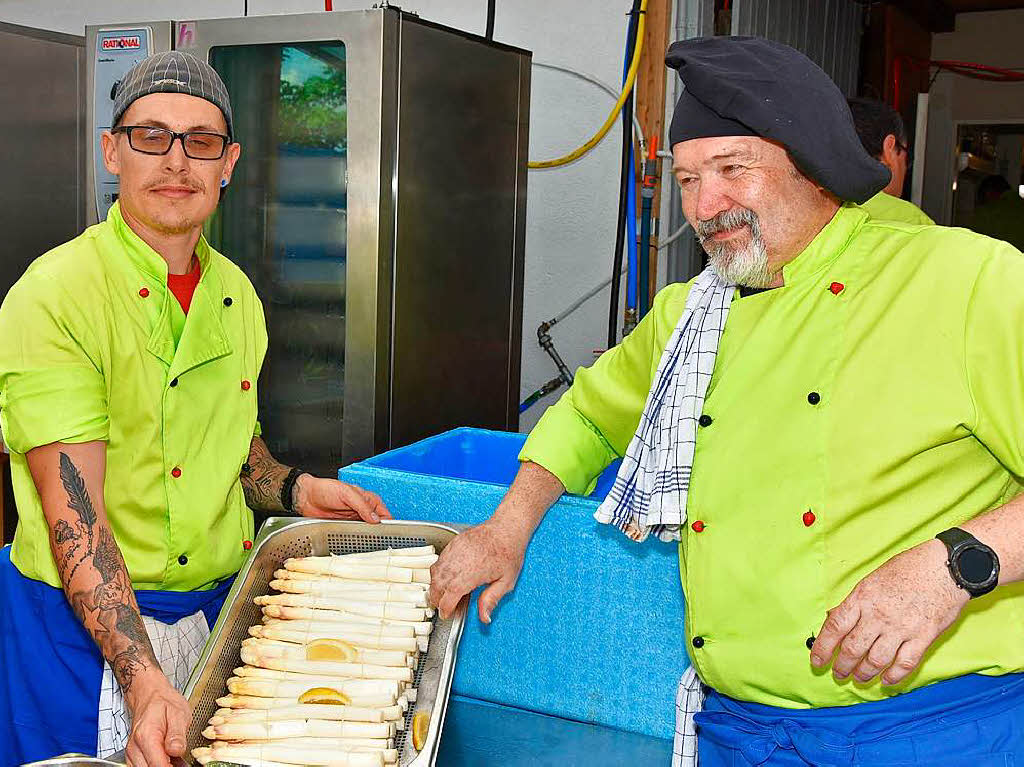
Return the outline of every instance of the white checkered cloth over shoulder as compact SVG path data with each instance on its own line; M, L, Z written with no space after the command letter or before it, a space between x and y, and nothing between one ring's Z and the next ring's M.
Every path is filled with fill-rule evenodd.
M678 540L686 520L686 506L698 426L706 392L714 369L719 343L724 330L735 286L724 281L710 267L697 277L689 292L683 313L662 356L636 432L628 447L611 492L594 515L599 522L612 524L634 541L641 542L653 531L662 541ZM686 670L679 681L676 699L676 724L673 745L673 767L697 767L698 757L694 715L702 710L704 695L696 670L691 667Z
M720 339L724 330L735 286L725 282L709 267L696 278L689 292L683 313L664 351L635 434L629 445L611 490L594 515L599 522L613 525L634 541L641 542L652 532L665 541L679 540L681 527L686 523L686 506L698 426L706 392L714 369Z

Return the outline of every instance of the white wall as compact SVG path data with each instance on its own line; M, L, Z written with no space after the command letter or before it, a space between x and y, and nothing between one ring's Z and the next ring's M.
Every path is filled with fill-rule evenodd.
M933 35L932 58L965 61L1024 71L1024 9L957 14L955 32ZM954 121L967 120L997 123L1024 120L1024 83L996 83L944 73L938 78L951 80L952 92L951 108Z
M980 80L942 72L932 86L929 113L928 136L926 155L924 208L938 223L948 223L952 196L953 158L956 122L995 123L1024 122L1024 83L999 83ZM955 32L933 35L932 59L965 61L1024 71L1024 9L957 14Z
M524 397L557 374L553 365L536 344L536 327L605 279L610 274L617 207L620 132L617 127L592 153L564 169L529 172L528 191L522 380ZM508 0L497 3L495 39L533 51L536 60L566 65L590 73L611 84L620 82L628 0ZM244 0L178 0L172 4L123 0L0 0L0 21L81 34L86 24L155 20L172 16L175 20L242 16ZM564 154L589 138L606 117L614 101L599 88L562 73L534 67L532 83L530 159L545 159ZM608 292L607 287L551 332L557 348L571 369L593 362L593 350L605 346ZM483 34L486 14L486 0L401 0L400 6L432 21ZM248 0L249 15L319 11L324 3L313 0ZM521 426L526 431L557 395L551 395L525 414ZM334 0L334 10L367 8L374 0Z

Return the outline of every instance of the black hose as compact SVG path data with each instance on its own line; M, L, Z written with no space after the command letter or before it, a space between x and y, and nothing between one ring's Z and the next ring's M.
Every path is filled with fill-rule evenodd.
M637 292L638 312L638 320L642 320L649 310L649 303L650 289L649 285L651 225L652 221L653 189L647 189L646 184L642 194L641 213L640 240L638 251L638 288Z
M485 36L487 40L493 40L495 16L495 6L496 0L488 0L487 9L486 31Z
M633 93L632 88L622 108L623 138L618 212L608 320L608 335L607 344L609 349L617 344L620 285L625 241L629 186L632 182L631 151L633 140L632 116L633 110ZM634 0L629 22L626 42L627 60L632 57L632 53L635 47L640 7L640 0Z

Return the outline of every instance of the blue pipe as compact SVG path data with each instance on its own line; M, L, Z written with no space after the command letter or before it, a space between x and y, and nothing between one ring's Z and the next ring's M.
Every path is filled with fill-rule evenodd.
M627 218L626 222L627 240L627 277L626 308L635 310L637 306L638 290L638 258L637 235L636 166L632 142L629 149L629 157L631 181L627 196ZM623 79L624 84L628 72L632 51L627 49L624 62ZM626 119L632 120L632 115L628 115Z
M637 218L635 162L633 148L630 148L631 180L628 191L627 200L627 278L626 309L637 309L638 285L638 255L636 223Z

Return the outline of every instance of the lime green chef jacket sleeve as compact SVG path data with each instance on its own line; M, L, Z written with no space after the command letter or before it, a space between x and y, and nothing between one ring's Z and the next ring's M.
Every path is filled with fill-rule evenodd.
M620 344L602 354L592 367L578 370L572 386L542 417L531 433L519 456L520 460L537 463L557 476L568 492L582 494L592 491L601 472L614 460L623 455L636 430L663 350L682 313L690 284L676 284L666 288L659 293L650 312Z
M964 345L967 379L975 410L974 434L1007 470L1019 478L1024 476L1024 352L1020 346L1021 330L1024 326L1024 294L1018 289L1024 282L1024 256L1009 244L989 239L992 246L992 255L981 268L973 287L966 314Z
M0 404L0 427L10 450L21 453L55 442L78 443L108 439L109 423L105 385L89 324L77 309L74 300L59 286L50 283L43 269L13 286L0 309L0 325L6 329L0 336Z

